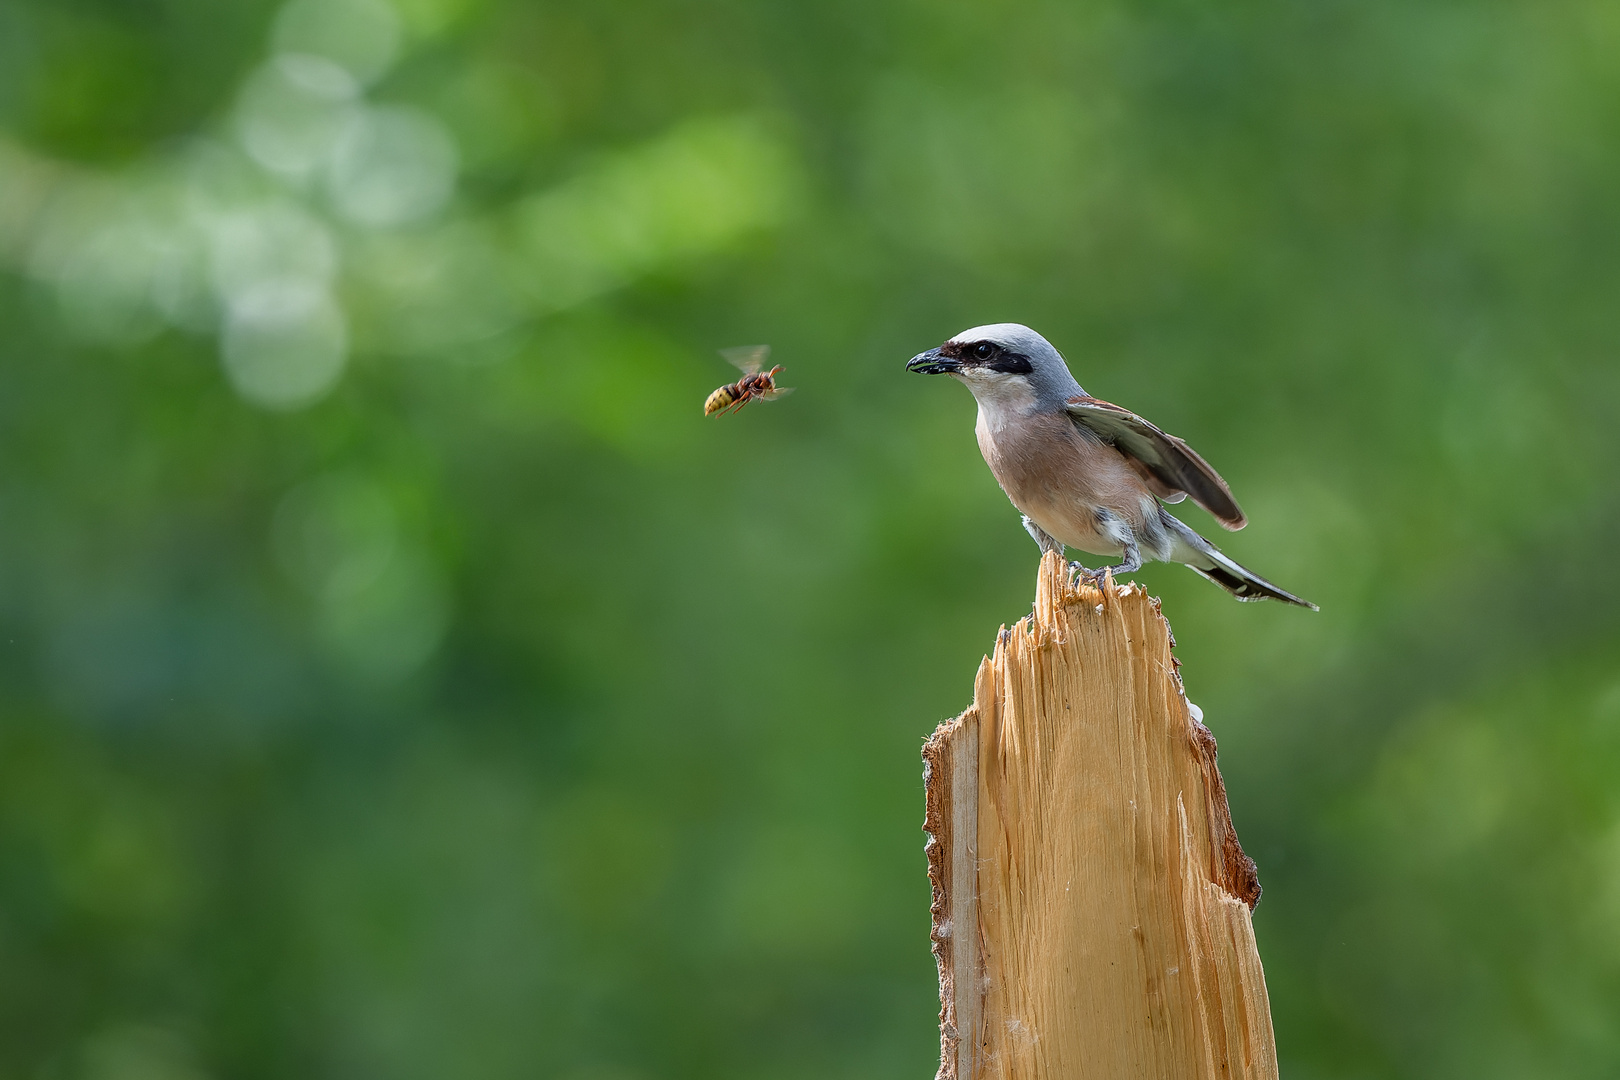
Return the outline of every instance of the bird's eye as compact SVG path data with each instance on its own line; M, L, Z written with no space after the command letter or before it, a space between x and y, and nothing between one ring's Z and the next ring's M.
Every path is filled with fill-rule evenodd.
M987 360L991 358L995 351L994 346L986 342L981 342L974 347L973 353L976 358L980 360Z

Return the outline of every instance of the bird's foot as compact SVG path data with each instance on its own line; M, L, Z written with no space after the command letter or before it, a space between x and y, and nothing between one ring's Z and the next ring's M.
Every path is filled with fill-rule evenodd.
M1104 586L1106 576L1112 568L1106 567L1095 569L1090 569L1077 562L1071 562L1068 568L1071 575L1071 583L1075 586L1082 584L1089 584L1101 590Z

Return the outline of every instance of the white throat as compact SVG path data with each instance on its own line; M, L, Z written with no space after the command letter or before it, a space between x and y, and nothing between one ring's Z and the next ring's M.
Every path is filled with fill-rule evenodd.
M972 392L979 406L979 425L995 432L1029 414L1036 409L1036 396L1028 378L1023 375L961 373L958 377Z

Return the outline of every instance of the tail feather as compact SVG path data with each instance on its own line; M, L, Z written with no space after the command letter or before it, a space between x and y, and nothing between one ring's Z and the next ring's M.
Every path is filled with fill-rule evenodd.
M1173 557L1226 590L1241 601L1273 599L1318 611L1317 606L1276 586L1245 568L1227 556L1207 540L1168 512L1161 510L1161 519L1176 541Z

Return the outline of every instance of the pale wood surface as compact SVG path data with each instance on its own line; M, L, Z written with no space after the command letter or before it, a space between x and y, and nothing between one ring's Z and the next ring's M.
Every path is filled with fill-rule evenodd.
M934 887L933 937L941 984L942 1080L1276 1078L1277 1072L1268 1000L1249 914L1260 893L1255 869L1237 844L1215 760L1215 743L1186 701L1171 653L1173 640L1156 602L1135 586L1072 589L1057 555L1042 560L1033 615L999 634L994 652L979 668L972 707L937 730L925 748L929 874Z

